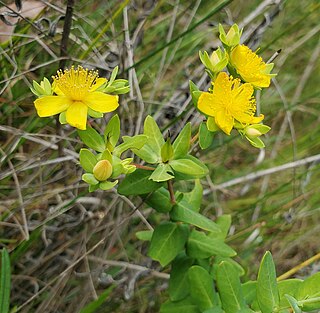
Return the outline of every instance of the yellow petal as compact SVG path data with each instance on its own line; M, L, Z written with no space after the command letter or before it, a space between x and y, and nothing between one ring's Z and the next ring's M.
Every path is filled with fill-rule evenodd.
M95 80L95 84L93 85L92 86L90 89L91 92L96 90L97 89L105 83L107 82L107 79L105 78L98 78Z
M54 81L52 85L52 89L56 94L60 96L64 96L64 94L58 86L56 82Z
M86 105L95 111L103 113L114 111L119 105L118 100L118 96L111 95L105 94L106 93L95 91L97 92L91 92L87 95L83 101Z
M220 110L221 111L217 112L215 119L215 121L219 128L224 131L229 136L234 125L234 118L230 115L225 113L227 112Z
M46 117L54 115L60 113L64 111L69 107L71 103L69 99L67 97L61 96L45 96L35 100L34 104L38 114L41 117Z
M205 114L209 116L215 116L216 112L213 105L212 105L214 101L215 97L214 98L213 94L206 92L202 92L198 100L198 109Z
M73 102L67 110L66 113L66 119L69 124L79 129L84 130L86 129L87 115L88 108L87 107L84 103L80 102Z

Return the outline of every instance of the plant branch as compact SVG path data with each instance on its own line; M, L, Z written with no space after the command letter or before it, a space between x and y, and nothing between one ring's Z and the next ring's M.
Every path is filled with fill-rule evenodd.
M173 182L171 178L170 180L167 181L168 190L170 195L170 200L173 205L176 204L176 200L175 198L173 186Z

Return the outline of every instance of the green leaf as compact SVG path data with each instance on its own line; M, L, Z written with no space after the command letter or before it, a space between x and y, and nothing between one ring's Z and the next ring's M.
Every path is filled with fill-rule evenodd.
M245 300L245 302L249 305L251 305L256 298L256 288L257 282L255 281L248 281L243 284L242 285L242 289Z
M181 251L182 251L187 240L189 229L184 225L169 222L165 222L156 227L152 237L148 254L153 260L157 260L163 267L170 263L177 255Z
M150 193L150 192L154 191L163 186L163 183L160 183L149 180L149 178L152 173L151 171L141 170L143 169L137 169L137 170L130 174L126 176L124 180L119 184L118 189L118 193L122 195L137 195Z
M148 136L148 140L147 144L152 150L156 155L160 157L161 153L161 149L165 142L163 138L162 134L158 126L155 121L151 116L147 116L144 123L144 134Z
M189 282L192 287L190 289L190 294L193 301L199 308L202 311L212 308L214 305L214 298L213 279L207 271L202 267L197 265L193 265L188 271Z
M99 118L103 117L103 113L95 111L92 109L88 107L88 115L91 117L95 118Z
M118 71L118 66L116 66L112 71L110 78L108 82L108 84L112 84L114 81L117 75Z
M183 222L196 226L202 229L210 231L216 233L220 233L221 231L219 227L219 226L209 219L197 212L189 208L187 203L186 202L182 200L174 206L172 210L170 212L170 216L172 220Z
M191 178L201 178L207 175L208 173L208 168L201 162L197 159L195 158L191 158L190 156L187 158L175 160L171 160L169 163L172 168L176 172L188 175Z
M183 193L184 196L183 197L184 200L189 203L189 207L193 210L197 212L199 212L201 203L202 201L203 189L199 179L195 179L195 183L194 187L192 191L187 193Z
M207 124L207 129L211 132L215 132L219 130L219 128L216 123L215 120L215 118L214 117L210 117L210 115L207 119L206 126Z
M11 277L10 258L9 254L5 248L2 249L1 258L1 264L0 285L0 312L3 313L8 313L9 311L10 303L10 299Z
M284 307L289 305L287 298L286 299L285 294L288 294L292 296L295 296L299 288L303 282L303 280L297 279L289 279L281 281L278 282L278 286L280 301L280 307Z
M225 312L232 313L236 313L242 309L246 308L245 301L242 292L239 276L237 270L228 262L221 262L218 267L217 272L217 286L220 296L223 308Z
M300 308L296 299L290 295L286 294L285 296L290 304L291 308L292 308L294 313L302 313L302 310Z
M231 215L222 215L217 218L216 223L220 228L221 230L221 234L218 235L220 239L224 239L223 240L227 237L231 224ZM209 238L211 235L212 237L216 235L213 234L209 234Z
M169 286L168 290L171 301L177 301L181 300L186 297L189 293L190 288L189 287L188 270L193 264L194 260L184 255L178 255L172 264L170 275Z
M94 150L99 152L103 152L104 151L106 147L103 139L96 130L91 127L88 126L86 130L77 130L79 136L85 145Z
M94 177L94 175L90 173L86 173L82 175L82 180L91 185L96 185L100 182Z
M175 140L173 144L174 155L174 159L178 159L183 157L187 155L190 147L191 129L191 123L187 123L179 134L177 138Z
M299 285L299 287L295 295L295 297L299 302L303 303L302 306L303 311L310 311L320 309L320 272L317 273L309 277ZM300 301L302 300L307 300L305 301Z
M152 173L149 179L156 182L163 182L171 179L175 177L172 174L172 170L169 164L160 163Z
M198 87L190 80L189 83L190 92L194 106L197 107L197 105L198 99L201 94L201 92L200 92Z
M118 115L116 113L109 121L107 125L104 133L105 141L106 143L110 143L113 148L115 147L119 139L120 135L120 120Z
M200 313L200 311L197 306L193 303L190 297L189 297L179 301L174 301L174 302L169 300L162 304L160 309L160 313Z
M96 157L90 150L86 149L81 149L79 155L80 163L83 169L87 172L92 173L93 171L93 169L97 162L97 158Z
M205 122L202 122L199 127L199 144L201 149L206 149L211 146L211 145L213 141L214 133L213 133L209 131Z
M205 233L196 230L192 230L192 231L188 239L187 252L190 257L197 258L206 258L210 257L214 255L219 255L224 257L228 257L235 256L236 252L230 247L224 243L222 239L208 237Z
M151 241L151 239L153 234L153 230L143 230L145 231L140 231L136 232L136 236L139 240L146 241Z
M130 149L135 153L138 155L137 152L139 152L143 147L147 141L148 139L148 137L144 135L137 135L132 137L128 136L123 136L122 138L124 142L116 147L114 149L113 154L119 156L125 151L129 149Z
M166 213L172 210L172 204L170 200L170 196L169 192L166 188L162 187L155 191L151 194L146 197L145 198L145 203L147 204L160 213Z
M262 313L269 313L275 311L279 306L280 301L279 294L277 284L275 266L272 257L271 252L267 251L264 256L261 262L258 274L257 283L257 300Z
M118 180L112 182L110 181L106 181L102 182L99 184L99 188L103 190L108 190L112 189L116 184L117 186Z
M244 137L249 141L251 145L257 148L260 148L261 149L265 147L265 145L261 139L257 137L253 138L250 138L247 136Z
M86 305L85 307L81 309L80 313L93 313L97 312L97 308L98 310L108 298L115 287L117 285L113 285L107 289L102 293L99 295L98 299L95 300Z
M239 277L243 276L245 273L245 271L240 264L233 259L229 257L223 257L218 255L216 256L215 256L213 265L212 266L211 272L214 278L215 277L216 277L217 270L220 263L225 262L227 262L231 264L237 272Z
M168 138L164 145L161 148L161 158L163 163L165 163L172 159L174 153L173 148L170 141L170 138Z

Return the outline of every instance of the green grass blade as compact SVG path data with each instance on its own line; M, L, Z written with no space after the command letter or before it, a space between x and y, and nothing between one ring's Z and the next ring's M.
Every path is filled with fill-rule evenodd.
M183 32L181 34L174 38L170 41L156 49L143 58L126 69L126 71L134 67L136 67L140 64L144 62L163 50L164 49L169 46L176 42L181 38L182 38L188 34L208 19L213 15L220 11L221 10L226 6L234 0L226 0L224 1L223 1L219 4L199 21L191 26L190 27L190 28Z
M11 283L10 262L10 258L9 254L5 248L2 251L1 265L0 286L0 312L3 313L7 313L9 312L10 300L10 287Z
M94 313L107 299L112 291L115 287L115 284L107 289L95 300L91 302L83 308L80 312L81 313Z

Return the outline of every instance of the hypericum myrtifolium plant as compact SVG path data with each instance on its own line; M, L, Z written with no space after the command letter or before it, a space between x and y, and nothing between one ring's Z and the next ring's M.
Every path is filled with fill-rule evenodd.
M212 53L200 52L200 58L213 83L208 91L200 91L196 84L190 81L190 90L195 107L204 115L204 121L192 135L194 127L190 123L186 124L176 139L164 138L155 120L149 115L145 119L143 133L132 137L123 136L120 145L120 119L116 114L111 118L102 136L87 124L87 117L98 118L106 112L114 111L118 106L118 95L129 91L127 81L120 79L116 80L117 67L108 82L105 78L99 78L97 73L80 67L57 72L52 84L46 78L39 84L34 82L32 91L38 97L34 104L40 117L60 114L60 122L76 127L80 138L87 147L80 151L80 163L85 172L81 178L89 184L89 191L117 188L118 193L125 196L134 195L140 197L161 216L161 223L150 230L138 232L137 238L150 242L148 256L159 262L161 266L170 268L168 299L161 307L160 313L240 313L253 312L272 313L307 312L320 309L320 272L304 280L296 279L278 280L270 251L263 256L256 281L241 281L244 271L240 264L233 259L238 253L225 242L232 221L229 215L219 216L214 222L200 213L203 192L200 179L210 174L208 168L197 157L190 155L190 143L198 141L201 148L205 149L210 146L216 132L223 131L227 136L235 129L255 147L262 148L264 144L260 137L271 129L262 123L264 115L256 116L255 90L269 87L273 64L267 64L246 46L240 43L242 31L234 24L227 34L220 25L220 37L223 46ZM175 181L193 181L193 188L191 192L178 191ZM132 158L122 158L122 153L129 149L143 161L144 165L134 164ZM6 271L7 262L3 262L2 274ZM1 287L9 283L4 277Z

